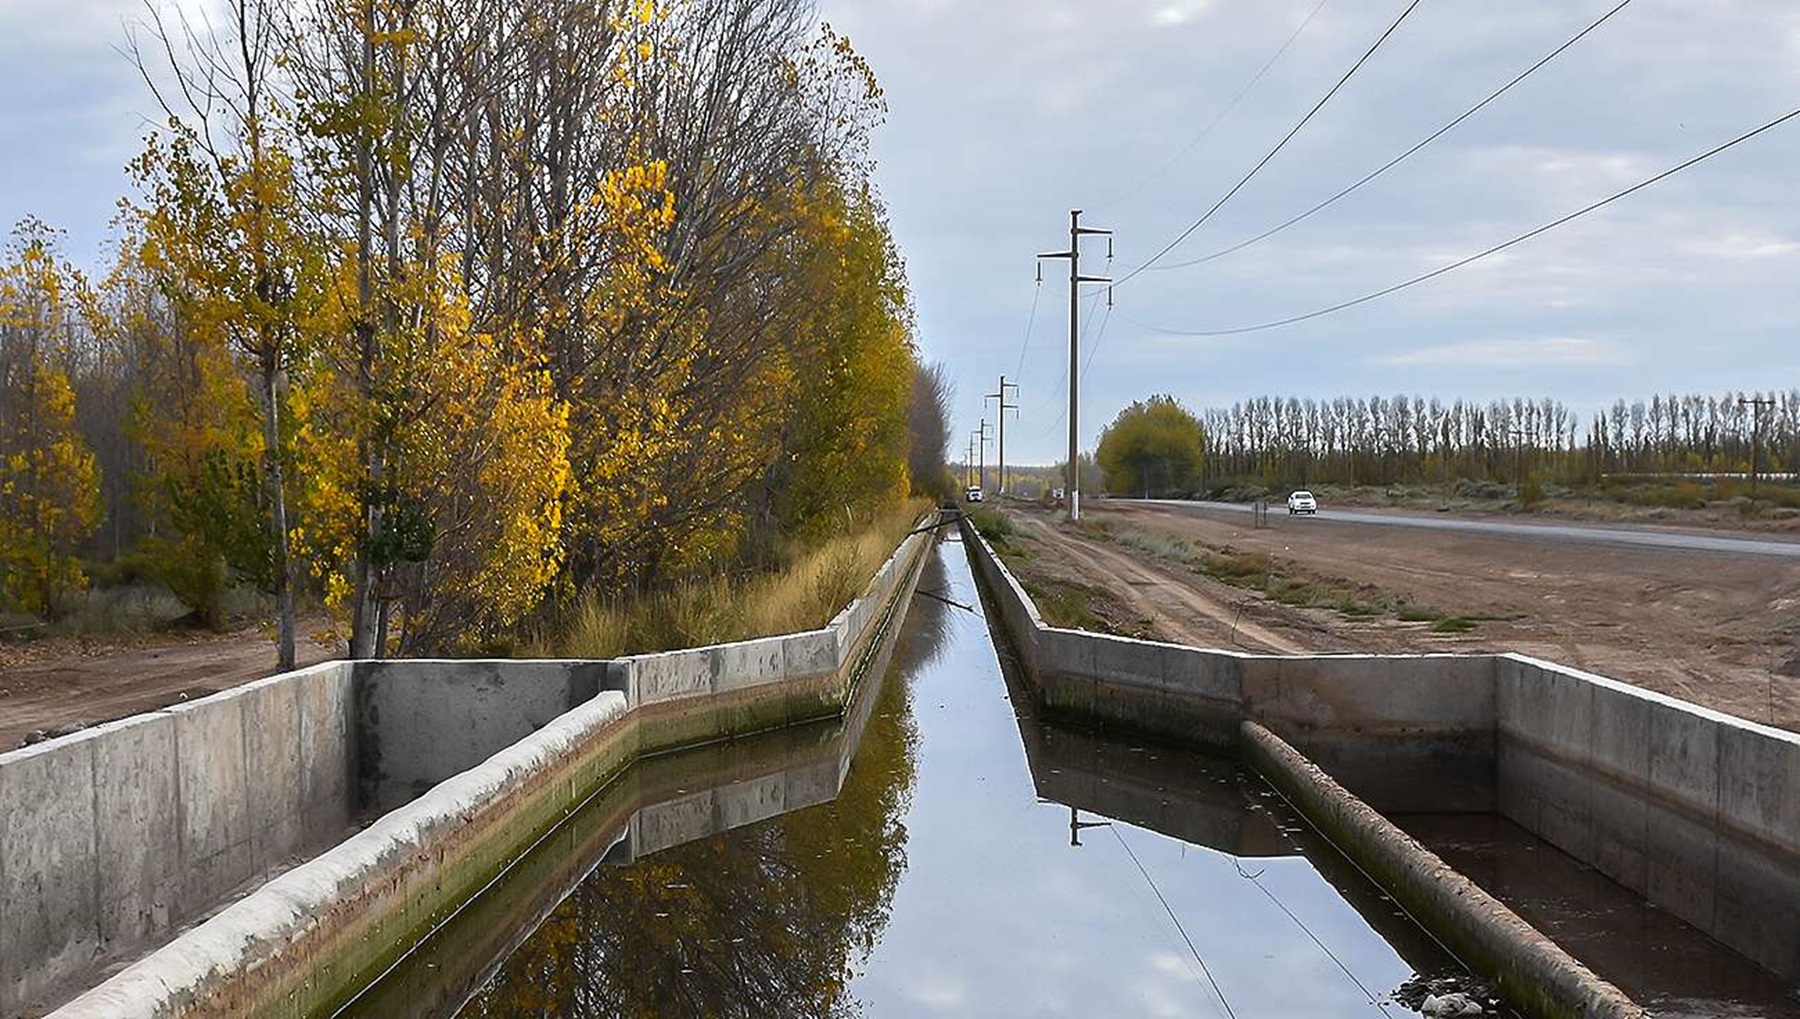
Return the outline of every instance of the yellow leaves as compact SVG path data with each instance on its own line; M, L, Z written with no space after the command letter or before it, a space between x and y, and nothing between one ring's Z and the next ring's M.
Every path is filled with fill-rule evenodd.
M68 345L77 325L78 309L87 305L85 283L71 267L58 263L52 250L53 234L41 224L29 222L19 231L10 262L0 266L0 364L8 369L0 372L0 601L34 613L50 612L86 586L75 552L97 527L100 513L98 468L93 454L75 425L75 391L61 365L73 354Z

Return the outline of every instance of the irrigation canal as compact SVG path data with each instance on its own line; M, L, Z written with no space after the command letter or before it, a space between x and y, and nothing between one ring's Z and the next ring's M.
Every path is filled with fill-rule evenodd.
M341 1014L376 1016L1093 1016L1402 1016L1414 1014L1428 986L1444 991L1464 979L1461 966L1311 830L1256 775L1220 759L1049 724L1036 717L1002 665L961 547L949 540L928 561L889 667L845 719L646 761L619 779ZM1664 1016L1800 1016L1792 989L1534 839L1468 819L1415 818L1418 835L1537 902L1539 915L1618 960L1584 960ZM1621 940L1604 927L1628 924Z

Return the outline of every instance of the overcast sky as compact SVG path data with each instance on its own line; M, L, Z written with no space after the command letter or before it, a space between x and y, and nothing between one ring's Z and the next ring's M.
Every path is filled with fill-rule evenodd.
M1265 393L1319 397L1406 393L1452 397L1553 396L1582 410L1655 391L1800 386L1800 205L1792 196L1800 160L1800 119L1584 219L1486 261L1377 302L1294 326L1229 338L1181 338L1154 329L1225 329L1303 313L1387 286L1522 233L1800 106L1800 8L1773 0L1638 0L1486 110L1357 193L1286 232L1199 267L1146 272L1118 290L1112 314L1097 306L1086 335L1096 352L1082 387L1084 445L1130 400L1165 391L1198 409ZM910 271L925 355L948 364L957 385L957 451L1002 371L1022 384L1022 417L1009 428L1010 461L1050 463L1066 448L1067 269L1055 261L1035 285L1033 255L1066 248L1069 209L1117 232L1113 275L1124 275L1200 216L1317 101L1406 5L1402 0L1328 0L1257 85L1221 120L1219 114L1320 3L1312 0L822 0L823 12L871 60L888 94L889 121L876 138L880 182ZM1424 0L1373 58L1249 185L1165 261L1196 257L1252 236L1321 200L1430 133L1611 8L1618 0ZM35 214L68 231L71 254L95 262L151 103L119 48L138 0L0 0L0 220ZM1085 246L1084 272L1107 273L1103 238ZM1024 343L1035 291L1036 327Z

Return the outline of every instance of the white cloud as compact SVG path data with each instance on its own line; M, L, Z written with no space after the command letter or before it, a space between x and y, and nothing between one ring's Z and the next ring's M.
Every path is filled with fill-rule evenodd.
M1377 363L1401 366L1436 366L1470 368L1516 368L1617 366L1630 363L1630 356L1615 344L1606 341L1577 337L1538 337L1540 338L1479 340L1425 347L1376 358Z
M1697 241L1690 245L1690 250L1700 255L1731 260L1745 260L1784 257L1800 251L1800 242L1762 232L1732 232L1711 238Z
M1166 26L1183 24L1197 19L1210 12L1212 5L1211 0L1180 0L1180 2L1164 4L1155 11L1152 17L1153 23Z
M932 1010L941 1012L955 1009L964 1004L967 996L966 983L956 974L938 973L925 975L911 982L907 991L914 1001Z

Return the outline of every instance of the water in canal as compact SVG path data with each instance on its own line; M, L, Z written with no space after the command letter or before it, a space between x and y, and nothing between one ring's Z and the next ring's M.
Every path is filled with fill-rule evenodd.
M1047 725L1015 707L961 547L949 541L929 560L884 680L870 685L847 721L653 760L636 767L347 1010L352 1014L499 1016L1354 1016L1409 1013L1392 995L1412 978L1460 972L1434 943L1295 819L1267 786L1229 762Z

